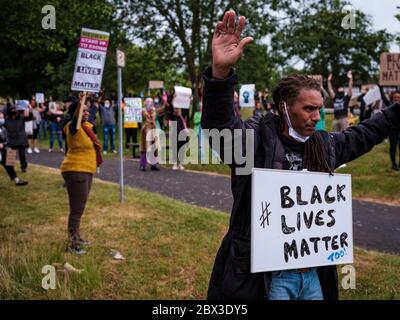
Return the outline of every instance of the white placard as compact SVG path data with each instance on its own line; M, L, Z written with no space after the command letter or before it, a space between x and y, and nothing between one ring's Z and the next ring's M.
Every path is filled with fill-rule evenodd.
M16 106L16 110L19 111L23 111L29 108L29 101L27 100L16 100L15 102Z
M381 100L381 95L380 90L378 86L375 86L369 90L363 98L363 99L367 106L379 100Z
M35 97L36 103L43 103L45 102L45 98L43 93L36 93Z
M101 90L101 85L104 67L107 51L109 40L109 33L90 29L82 28L80 43L76 60L73 78L71 88L71 90L77 91L98 92Z
M142 121L142 100L139 98L124 98L125 107L124 108L124 123L141 123Z
M242 85L240 91L240 96L239 101L240 107L247 108L251 107L255 107L255 101L254 97L255 93L255 85L253 84L245 84L247 85Z
M191 108L190 107L192 93L192 89L190 88L189 88L177 86L174 87L175 91L175 96L172 103L173 103L174 108L187 109Z
M263 272L353 263L352 199L351 184L351 176L344 174L335 174L331 176L326 173L262 169L253 169L252 184L251 242L251 272Z
M55 101L51 101L50 103L49 101L49 112L51 113L55 113L57 110L57 105Z

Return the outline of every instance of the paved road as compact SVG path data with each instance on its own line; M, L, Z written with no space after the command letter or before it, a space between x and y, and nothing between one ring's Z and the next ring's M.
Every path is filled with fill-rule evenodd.
M164 168L159 172L148 171L144 172L139 171L137 162L130 160L125 160L124 164L125 172L125 184L134 187L168 196L185 202L230 213L233 201L231 193L229 177L190 172L174 171ZM353 200L353 230L354 242L356 246L379 251L400 254L400 207L390 206L361 201ZM63 158L63 154L44 151L37 155L28 155L29 162L51 167L58 168ZM119 182L119 160L106 160L102 166L98 178L112 182Z

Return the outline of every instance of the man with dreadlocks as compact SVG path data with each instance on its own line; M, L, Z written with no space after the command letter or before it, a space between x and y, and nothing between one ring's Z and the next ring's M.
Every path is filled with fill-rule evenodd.
M330 133L315 130L315 125L320 119L319 111L323 104L320 85L314 80L305 76L293 75L281 80L273 93L273 100L279 112L278 116L271 113L263 116L257 115L244 122L239 119L234 112L232 99L237 78L232 68L240 58L246 45L253 40L249 37L241 39L241 35L246 19L241 16L235 29L236 14L230 10L217 25L212 42L213 67L206 70L204 76L205 85L203 102L202 129L230 130L239 129L244 133L249 129L254 133L254 167L293 170L303 170L332 173L334 169L370 151L373 146L382 142L391 129L400 126L400 104L393 105L371 119L341 132ZM208 299L338 299L338 280L336 266L331 266L263 273L250 273L251 187L251 175L239 175L236 171L238 164L230 164L232 171L232 189L234 200L229 229L223 240L217 255L210 281L208 293ZM227 150L221 150L221 155Z

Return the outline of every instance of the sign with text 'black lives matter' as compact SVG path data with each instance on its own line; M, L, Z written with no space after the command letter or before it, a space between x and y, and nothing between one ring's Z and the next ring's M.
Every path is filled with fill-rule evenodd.
M353 259L352 202L351 181L351 175L337 174L331 176L326 173L261 169L253 169L252 184L251 242L251 272L260 272L273 271L352 263Z
M109 40L109 33L101 31L84 28L82 28L79 47L75 65L74 74L71 87L71 90L75 91L96 92L100 92L104 67L107 51Z
M380 82L379 82L381 86L400 86L400 53L382 53L380 57Z

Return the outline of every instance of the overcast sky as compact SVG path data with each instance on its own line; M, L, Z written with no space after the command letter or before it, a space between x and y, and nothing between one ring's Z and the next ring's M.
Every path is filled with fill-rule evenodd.
M357 9L359 9L365 13L372 16L375 30L382 29L386 28L388 32L395 33L400 32L400 21L393 16L398 13L400 14L400 9L395 8L398 6L400 7L400 0L347 0ZM398 45L392 45L391 51L400 52Z

